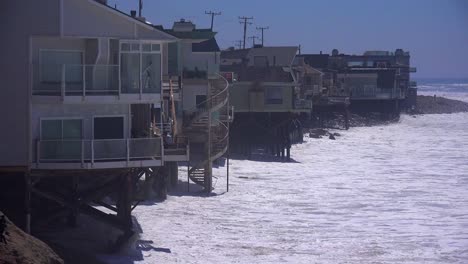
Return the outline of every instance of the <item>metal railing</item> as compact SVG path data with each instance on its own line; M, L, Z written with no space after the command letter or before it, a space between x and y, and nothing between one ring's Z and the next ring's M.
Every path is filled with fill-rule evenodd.
M90 163L108 161L124 161L139 160L161 158L163 154L162 149L162 138L137 138L133 139L117 139L95 140L38 140L36 143L36 163L46 163L55 162L64 163L68 162L73 163Z
M296 99L294 102L294 108L297 109L312 109L312 102L311 100L303 99Z
M90 65L66 64L38 65L33 63L33 90L32 88L33 95L75 96L111 95L132 94L157 94L161 92L162 82L161 78L143 73L133 72L126 74L122 73L120 65L108 65L94 64Z

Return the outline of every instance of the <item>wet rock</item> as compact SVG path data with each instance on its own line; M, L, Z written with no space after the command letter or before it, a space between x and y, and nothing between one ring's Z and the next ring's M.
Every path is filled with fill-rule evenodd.
M335 136L332 134L330 134L329 137L329 139L334 140L336 140Z

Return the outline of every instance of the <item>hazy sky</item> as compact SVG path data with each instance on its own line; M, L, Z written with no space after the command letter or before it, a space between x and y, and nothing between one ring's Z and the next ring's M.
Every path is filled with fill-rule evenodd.
M260 35L255 26L270 26L269 30L265 31L265 45L302 45L302 53L331 53L332 48L337 48L341 52L352 54L360 54L366 50L393 50L400 48L410 51L413 65L419 69L415 77L468 78L468 0L292 0L239 0L235 1L217 0L144 0L143 16L154 24L161 24L166 28L170 28L175 20L183 18L193 21L200 28L210 27L210 17L204 14L205 10L221 11L222 15L215 18L215 31L218 31L217 40L222 48L234 46L236 40L242 39L242 27L237 16L254 16L253 25L249 26L248 36ZM109 0L109 4L114 5L126 12L138 8L138 0ZM251 46L250 40L247 46Z

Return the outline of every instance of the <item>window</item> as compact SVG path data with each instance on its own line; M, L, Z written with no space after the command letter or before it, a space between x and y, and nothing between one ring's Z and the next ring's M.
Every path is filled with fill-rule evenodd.
M82 64L83 55L81 51L67 51L45 50L40 50L40 74L42 83L60 83L62 80L62 71L65 70L65 82L70 83L82 83Z
M48 160L79 160L82 156L82 144L81 140L83 135L83 124L81 119L56 119L52 120L41 120L41 139L42 141L40 151L40 158Z
M133 42L122 42L120 46L121 58L121 88L123 93L138 93L141 91L145 93L159 93L161 88L161 48L160 44Z
M265 100L265 104L283 104L283 97L282 88L280 87L268 87L266 90Z
M124 139L124 116L116 116L114 117L95 117L93 126L94 134L94 139Z
M41 140L49 140L70 139L82 139L82 119L71 119L57 120L41 120Z

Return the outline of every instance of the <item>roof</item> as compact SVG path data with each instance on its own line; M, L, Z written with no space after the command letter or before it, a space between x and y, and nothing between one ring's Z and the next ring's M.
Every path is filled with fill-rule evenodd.
M330 56L327 54L304 54L302 55L298 55L298 57L300 57L304 58L304 62L310 66L314 68L327 68L328 66L328 60Z
M220 49L217 42L215 38L211 38L211 39L198 43L193 43L192 46L192 52L219 52L220 50Z
M246 57L250 49L240 49L236 50L228 50L222 51L221 55L221 59L241 59Z
M181 32L179 31L175 31L171 29L166 29L163 31L171 35L180 39L196 39L201 40L205 39L208 40L214 38L217 33L218 32L215 32L210 29L196 29L192 31L185 31Z
M250 58L252 59L257 56L276 56L278 59L278 63L280 60L280 58L285 62L283 66L289 66L293 61L299 47L291 46L292 47L286 46L281 46L279 47L266 47L245 49L237 50L233 50L223 51L221 55L221 59L246 59ZM282 65L281 63L277 66Z
M106 8L113 12L115 12L126 17L128 19L132 20L137 23L150 29L156 30L166 35L170 38L174 36L163 30L162 26L155 26L148 22L143 21L124 12L120 10L102 2L94 0L87 0L90 2L98 5L104 8Z

